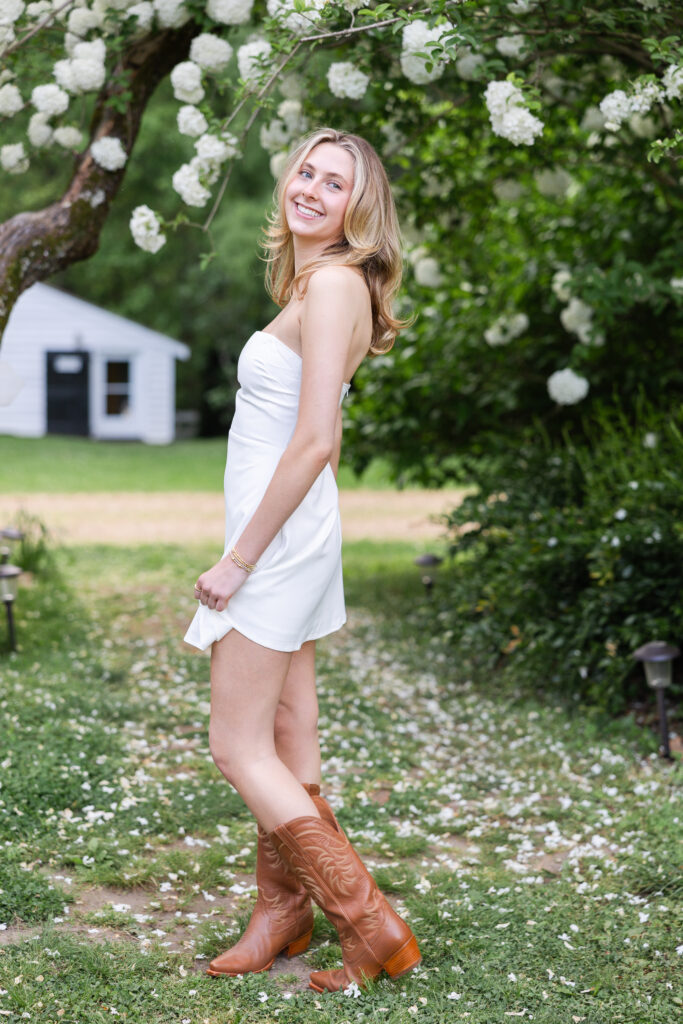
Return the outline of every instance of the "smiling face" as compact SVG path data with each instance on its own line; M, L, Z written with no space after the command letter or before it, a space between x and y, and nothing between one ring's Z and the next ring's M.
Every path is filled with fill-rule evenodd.
M294 172L285 189L284 196L284 206L287 223L297 242L304 244L307 249L313 246L321 249L343 238L344 215L353 189L354 169L354 159L348 151L335 143L323 142L311 150Z

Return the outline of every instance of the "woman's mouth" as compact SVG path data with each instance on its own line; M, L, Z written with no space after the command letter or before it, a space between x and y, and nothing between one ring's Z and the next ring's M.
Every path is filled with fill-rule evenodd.
M313 208L297 202L295 201L294 203L297 213L301 216L307 219L315 219L323 216L323 214Z

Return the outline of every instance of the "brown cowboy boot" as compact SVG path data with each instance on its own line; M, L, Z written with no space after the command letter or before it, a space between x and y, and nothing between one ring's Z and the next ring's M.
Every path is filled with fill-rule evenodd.
M344 965L342 970L312 972L309 986L318 992L342 990L355 981L361 988L367 978L374 978L384 970L393 978L399 977L419 964L421 959L416 939L408 925L395 913L339 827L328 820L311 817L300 817L280 826L268 835L278 852L339 932Z
M244 933L233 947L210 962L207 973L213 976L262 972L269 969L280 952L285 952L289 958L304 951L309 945L313 928L313 916L309 894L281 859L263 829L258 826L256 876L258 895L250 920ZM333 816L328 804L319 795L319 785L303 784L322 815Z

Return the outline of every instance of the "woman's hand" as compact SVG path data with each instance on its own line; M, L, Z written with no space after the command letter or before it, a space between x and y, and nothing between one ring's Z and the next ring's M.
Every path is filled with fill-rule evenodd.
M249 574L238 566L227 554L211 568L200 575L195 586L194 595L201 603L211 609L222 611L227 605L230 599L245 581Z

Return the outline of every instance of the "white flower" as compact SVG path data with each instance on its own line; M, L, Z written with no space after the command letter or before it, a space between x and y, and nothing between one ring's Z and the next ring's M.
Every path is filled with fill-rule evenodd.
M206 159L196 154L190 161L188 165L192 173L196 175L199 182L204 187L213 185L218 179L220 175L221 163L215 160Z
M175 98L185 103L192 104L198 103L204 97L204 90L201 84L201 69L197 64L191 61L186 61L178 64L173 69L170 76Z
M286 165L288 159L288 155L287 151L282 151L272 155L269 164L271 173L276 180L279 179Z
M572 179L568 172L559 166L554 168L546 168L539 170L534 173L534 180L539 192L543 195L549 198L563 198L572 183Z
M580 125L580 129L587 132L600 131L605 127L605 116L597 106L591 105L584 112Z
M134 240L139 247L148 252L155 253L163 246L167 237L161 233L161 226L156 214L146 204L134 208L129 224Z
M604 343L604 335L593 335L593 308L578 297L571 297L568 305L560 314L560 319L564 327L568 332L576 334L584 344L600 345Z
M484 331L484 335L485 339L490 346L495 347L507 344L512 340L522 334L529 327L529 318L524 312L511 315L501 315L489 328Z
M301 102L298 99L290 98L284 100L279 106L277 110L278 117L283 121L288 131L292 137L297 136L304 132L307 128L308 124L307 120L304 116Z
M647 83L637 82L634 91L629 98L630 112L643 115L648 113L651 108L653 103L659 101L662 97L661 89L657 83Z
M569 302L571 298L571 293L569 289L569 283L571 280L571 273L564 269L559 269L553 276L551 286L553 292L560 301L565 302Z
M669 282L669 286L675 291L683 293L683 277L672 277Z
M208 125L207 119L201 111L196 107L192 105L185 105L179 108L177 116L177 123L179 132L184 135L196 137L206 132Z
M362 994L358 985L355 981L351 982L346 988L343 989L344 996L357 998Z
M560 405L569 405L578 403L586 396L589 390L589 384L586 379L578 375L569 368L556 371L547 379L547 388L549 396Z
M7 26L11 25L22 15L24 8L24 4L23 0L0 0L0 26Z
M195 149L200 159L208 162L221 164L231 156L230 147L225 140L211 134L203 134L195 143ZM231 136L234 145L234 136Z
M72 63L70 59L61 59L56 62L53 67L53 75L58 85L63 89L69 92L76 93L78 90L73 79L72 68Z
M465 80L474 80L479 77L477 71L480 66L485 63L485 59L483 55L472 52L467 47L465 52L458 56L455 62L455 69L457 74Z
M29 160L25 153L23 143L19 143L3 145L0 149L0 164L7 173L17 174L25 172L29 166Z
M137 28L140 33L146 32L151 26L154 18L154 5L148 0L142 0L142 2L137 3L127 9L126 17L135 17L137 20Z
M200 207L205 205L212 193L200 183L198 167L184 164L174 174L172 180L173 188L187 205Z
M649 449L653 449L657 446L658 442L658 435L654 432L646 432L643 438L643 446Z
M8 117L13 115L22 109L23 103L20 91L16 85L9 83L0 86L0 115Z
M461 998L461 994L457 993L453 991L448 994L446 998L453 1001L457 1000Z
M524 191L523 186L513 179L509 178L505 179L500 179L495 182L492 187L495 195L498 200L503 201L515 202L523 195Z
M12 26L6 26L0 25L0 54L2 54L6 48L16 41L16 36L13 30Z
M55 142L67 149L76 149L82 145L82 133L80 129L74 126L67 125L58 127L54 131L53 137Z
M48 115L39 112L35 112L30 119L27 131L29 140L34 147L40 147L48 145L51 141L53 136L53 131L51 126L48 121Z
M438 261L434 257L427 256L418 259L414 266L414 272L416 281L422 286L436 288L441 284L443 279Z
M86 92L98 90L105 83L106 71L104 63L88 57L72 59L70 63L70 73L72 85L72 91L79 92Z
M219 23L231 25L242 24L249 20L253 5L253 0L208 0L207 9L207 13L212 20Z
M605 119L605 128L611 131L617 131L623 122L631 113L629 98L623 90L618 89L606 95L600 103L599 108Z
M37 20L41 20L47 13L51 12L53 8L50 0L36 0L36 2L29 3L26 7L26 15Z
M522 143L528 145L533 144L535 137L543 132L543 123L525 108L522 91L512 83L506 80L489 82L485 92L485 101L489 112L491 124L495 134L505 138L517 145Z
M444 61L432 62L433 66L431 71L426 70L427 57L416 56L420 52L430 54L431 50L431 44L437 43L446 30L447 26L437 26L430 29L427 22L421 19L417 19L404 27L402 37L402 50L400 60L402 72L409 80L416 84L425 84L440 78L444 70Z
M125 164L127 159L127 155L120 139L112 136L104 136L92 143L90 149L93 159L99 166L108 171L115 171L121 169Z
M276 152L283 149L290 142L290 133L284 121L278 118L276 118L261 126L259 136L259 140L262 147L267 152Z
M526 40L523 34L515 34L515 35L499 37L496 41L496 48L501 55L508 57L517 57L524 49L526 45Z
M100 27L102 19L100 13L87 7L77 7L70 10L67 22L68 30L75 35L83 37L92 29Z
M317 20L316 16L323 8L328 0L306 0L304 12L296 10L294 0L267 0L267 9L271 17L278 19L295 34L302 35L311 30Z
M258 81L265 73L264 63L270 55L272 47L265 39L254 38L240 47L237 54L238 67L241 78L247 82Z
M668 99L680 99L683 94L683 66L672 64L669 65L662 78L662 82Z
M369 76L358 69L350 62L334 62L328 69L327 78L330 91L339 98L347 98L355 100L361 99L365 93L369 82Z
M538 0L514 0L514 2L508 4L508 10L513 13L518 14L524 14L528 13L537 6Z
M65 112L69 105L69 97L68 93L60 89L58 85L50 83L45 85L37 86L32 90L31 101L34 107L39 111L49 116L56 116Z
M186 9L184 0L153 0L154 9L156 11L158 24L163 28L179 28L191 19L191 12Z
M205 33L198 36L193 39L190 50L190 59L207 72L217 73L225 69L233 54L233 48L227 41L209 33Z
M628 126L632 133L639 138L652 139L657 134L658 130L657 123L653 117L649 116L643 116L637 113L633 113L628 121Z

